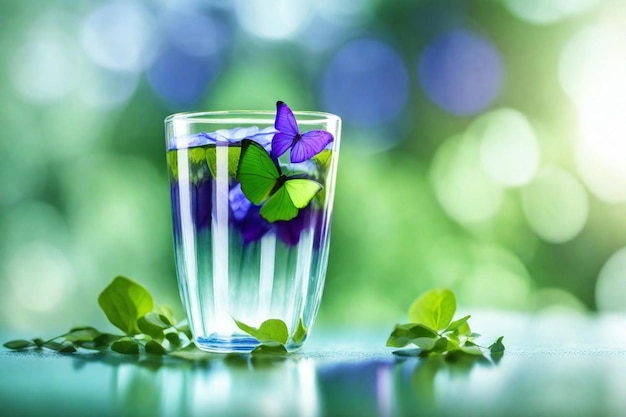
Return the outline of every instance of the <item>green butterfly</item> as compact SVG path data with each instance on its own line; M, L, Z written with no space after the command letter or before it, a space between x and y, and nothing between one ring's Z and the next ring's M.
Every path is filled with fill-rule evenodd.
M315 196L324 187L316 181L298 176L289 176L282 174L279 166L262 146L256 142L245 138L242 142L241 153L237 173L237 177L241 184L242 191L253 204L258 205L264 203L260 211L261 215L270 222L291 220L296 217L300 209L306 207Z

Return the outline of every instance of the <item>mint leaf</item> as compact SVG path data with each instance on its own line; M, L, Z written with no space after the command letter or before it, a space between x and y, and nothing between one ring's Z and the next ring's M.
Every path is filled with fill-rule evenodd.
M43 346L48 349L56 351L60 353L72 353L76 352L76 349L71 343L67 342L62 342L62 343L54 341L55 340L51 340L46 342L45 342Z
M267 355L283 355L288 353L287 349L285 348L284 344L276 342L266 342L261 344L251 351L251 355L258 355L262 354Z
M307 331L303 324L302 318L300 318L298 324L298 326L295 333L294 332L293 341L295 343L299 343L303 341L306 335Z
M470 315L452 321L456 307L456 300L454 294L449 289L440 289L426 292L415 300L409 308L409 318L414 322L396 325L388 338L386 345L390 347L404 347L410 344L416 345L419 349L392 352L395 354L405 356L419 356L423 357L440 356L453 360L460 357L484 359L483 352L484 348L474 343L473 340L481 335L471 332L469 324ZM499 337L489 348L493 362L497 363L504 350L502 342L503 337Z
M22 350L31 347L36 346L36 343L27 340L19 339L15 340L9 341L3 344L3 346L9 349L16 350Z
M123 354L138 354L139 350L139 344L134 338L130 337L123 337L118 340L111 345L111 349L116 352Z
M219 146L227 152L228 157L227 168L229 177L235 177L237 173L241 151L242 150L241 146ZM217 150L215 145L206 148L206 158L209 169L213 178L217 178Z
M505 347L502 342L504 336L500 336L493 344L488 347L492 355L500 355L504 353L505 349Z
M434 339L438 337L438 334L433 330L421 324L409 323L403 324L396 325L388 339L386 345L389 347L403 347L411 343L417 339ZM430 342L424 341L419 341L420 344L427 344Z
M437 331L444 328L450 324L456 310L456 300L454 294L449 289L439 289L429 291L425 293L413 302L409 310L409 318L412 322L423 324Z
M259 340L261 343L268 342L277 342L284 345L289 337L288 333L288 329L286 325L282 320L276 319L268 319L261 324L258 329L234 319L238 327L245 332Z
M469 331L469 326L467 322L471 316L469 315L468 315L460 319L456 320L449 324L447 328L443 331L445 332L443 333L453 331L459 334L463 335L467 334L464 332Z
M151 295L144 287L125 277L117 276L112 282L98 297L98 303L111 323L128 335L133 335L141 333L137 323L137 320L153 310L154 302Z
M172 326L169 323L169 319L163 315L153 312L149 312L138 320L137 321L138 328L145 334L157 339L162 339L163 337L164 330L168 329Z
M149 354L159 355L161 356L166 354L167 352L166 350L161 344L154 340L150 340L145 344L144 349L145 347L145 352Z

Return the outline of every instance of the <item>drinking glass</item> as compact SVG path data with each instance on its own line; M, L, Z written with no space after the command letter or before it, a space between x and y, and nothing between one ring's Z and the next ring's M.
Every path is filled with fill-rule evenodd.
M266 340L258 334L252 335L245 328L259 329L266 320L282 321L287 327L287 340L283 344L289 352L300 348L309 334L319 307L326 275L341 126L340 118L332 114L310 111L293 113L297 124L292 147L279 155L272 151L273 136L279 134L276 113L269 111L216 111L210 112L173 114L165 119L167 155L170 184L175 260L179 291L196 346L202 350L214 352L249 352ZM320 150L305 160L293 162L297 142L307 138L308 131L326 131L333 139Z

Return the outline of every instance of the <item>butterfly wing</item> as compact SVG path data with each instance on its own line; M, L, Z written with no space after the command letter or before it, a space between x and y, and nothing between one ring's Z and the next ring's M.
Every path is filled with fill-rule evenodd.
M263 217L271 223L281 220L284 221L290 220L296 217L299 211L292 201L285 185L283 185L273 194L261 208L260 213Z
M334 140L332 134L326 131L320 130L314 130L302 134L300 138L293 146L290 157L292 162L295 163L302 162L313 157L322 151L328 144Z
M290 108L283 102L278 100L277 105L277 110L274 128L277 130L285 134L295 137L299 133L297 123L294 115Z
M292 145L296 136L280 132L274 135L272 141L272 148L271 153L272 157L277 158L281 155L285 153Z
M319 191L324 187L316 181L308 179L288 179L281 188L286 190L293 205L299 209L306 207Z
M280 176L280 171L278 167L264 148L259 144L251 140L245 139L242 140L241 153L237 173L237 177L241 184L242 190L246 196L253 204L258 205L268 198L277 181Z
M296 120L294 115L290 108L282 101L277 101L277 109L274 128L279 131L273 136L272 143L272 149L271 153L272 157L276 158L285 153L293 144L295 139L299 132Z

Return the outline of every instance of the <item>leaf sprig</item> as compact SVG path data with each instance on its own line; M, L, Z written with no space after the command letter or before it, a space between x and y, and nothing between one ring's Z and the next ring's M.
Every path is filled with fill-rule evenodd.
M488 347L482 347L474 342L481 334L472 332L468 323L470 315L465 316L456 320L452 320L456 311L456 299L454 293L448 289L436 289L424 293L413 302L409 309L409 317L410 323L396 325L387 340L387 346L399 348L412 344L418 347L417 355L422 357L441 356L451 358L463 355L482 356L484 350L488 350L492 356L502 355L505 349L502 336ZM407 351L397 351L393 353L405 355Z
M93 327L75 327L68 332L45 341L39 338L28 340L15 340L4 343L5 347L13 350L38 349L44 348L63 353L74 353L79 348L100 351L110 350L124 354L137 354L141 352L158 355L164 355L188 346L191 342L192 336L186 321L176 322L170 307L156 304L151 294L142 286L126 277L118 276L102 291L98 298L98 303L110 322L125 334L119 335L103 332Z
M235 319L234 320L238 328L256 339L261 343L252 351L252 354L286 354L288 352L285 346L289 338L289 333L288 328L285 322L279 319L270 319L265 321L257 328L248 325ZM292 338L293 342L297 344L303 341L307 333L306 329L300 317L297 328Z

